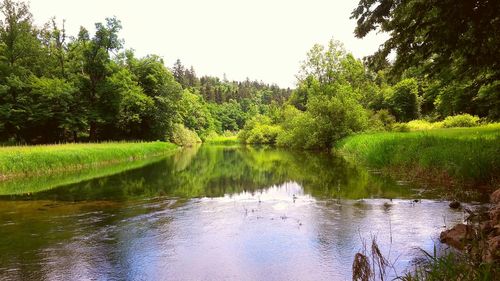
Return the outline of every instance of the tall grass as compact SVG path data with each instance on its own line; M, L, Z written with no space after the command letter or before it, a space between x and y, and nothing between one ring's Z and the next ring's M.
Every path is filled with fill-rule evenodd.
M0 147L0 177L5 179L20 176L26 176L47 174L62 171L67 171L78 170L83 168L99 166L109 163L116 163L139 159L164 154L175 149L176 145L164 142L106 142L108 143L65 144L49 145Z
M236 135L232 135L234 136L218 136L210 137L205 140L205 143L210 144L229 145L239 144L241 142L240 141Z
M491 185L497 180L500 173L500 128L495 126L487 127L438 129L414 132L398 132L355 135L347 138L340 142L335 148L344 154L374 168L399 170L410 173L418 172L432 176L439 174L444 174L455 180L477 184Z
M433 255L424 251L424 259L415 265L414 269L408 272L403 276L401 276L397 279L404 281L452 281L456 280L481 281L498 280L498 274L500 274L500 265L493 263L488 263L475 260L470 258L470 255L451 251L439 256L434 249Z

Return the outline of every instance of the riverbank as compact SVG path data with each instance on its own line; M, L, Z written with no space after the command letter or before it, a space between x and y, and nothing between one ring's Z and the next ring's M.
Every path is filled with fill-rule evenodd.
M236 134L233 136L218 136L210 138L207 138L205 141L206 144L227 145L234 145L239 144L241 143Z
M176 150L177 146L171 143L163 142L108 142L106 143L87 143L65 144L26 146L14 146L0 147L0 180L8 179L27 176L34 176L58 173L59 172L75 171L89 168L93 168L106 165L148 158L149 157L162 155Z
M347 157L375 169L379 169L385 174L408 180L418 181L450 187L457 185L466 185L491 189L499 184L500 166L500 127L485 127L438 129L413 132L390 132L355 135L342 140L334 149Z

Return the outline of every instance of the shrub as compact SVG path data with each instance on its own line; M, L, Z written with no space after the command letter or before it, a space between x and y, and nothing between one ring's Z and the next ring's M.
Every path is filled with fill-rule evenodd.
M412 120L406 124L410 131L414 131L425 130L441 128L443 127L443 122L431 122L424 120Z
M474 127L479 125L480 118L476 116L473 116L469 114L462 114L460 115L450 116L446 117L443 123L443 127L445 128L460 127Z
M285 119L282 125L283 131L277 135L276 144L279 146L301 148L306 148L313 147L316 141L312 136L311 132L315 126L314 121L311 115L307 112L303 112L299 110L292 106L288 106L290 107L285 108L284 113Z
M257 126L266 124L269 125L271 124L271 120L269 117L262 115L257 115L247 121L245 125L238 135L238 137L242 143L248 143L248 141L247 141L251 134L251 131Z
M395 123L392 128L392 131L399 132L409 132L410 130L409 125L408 127L407 123Z
M370 119L370 121L369 119L371 131L380 131L391 130L395 122L395 117L389 113L389 111L385 109L383 109L371 114Z
M193 131L188 129L182 124L175 124L173 130L171 141L176 144L182 146L191 146L197 143L201 143L201 139L199 137L196 132Z
M246 143L258 144L275 144L276 142L277 137L281 132L282 130L280 126L276 125L261 124L257 124L248 134L248 136L246 140Z

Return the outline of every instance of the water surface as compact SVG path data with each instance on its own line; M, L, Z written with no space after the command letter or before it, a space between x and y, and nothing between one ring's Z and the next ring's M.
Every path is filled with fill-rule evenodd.
M58 187L28 195L8 195L0 197L0 280L351 280L351 267L354 254L362 249L363 241L375 236L383 251L395 265L396 271L403 272L421 252L418 248L431 251L444 227L463 220L463 212L449 209L448 204L403 184L373 174L329 154L306 152L296 152L267 148L203 146L182 151L175 155L143 166L115 174Z

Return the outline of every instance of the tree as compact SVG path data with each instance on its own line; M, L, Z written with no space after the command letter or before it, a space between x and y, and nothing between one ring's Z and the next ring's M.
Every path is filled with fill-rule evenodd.
M184 90L180 104L179 112L185 126L189 129L196 131L200 136L204 136L210 130L215 130L214 120L209 110L207 105L201 96L192 93L187 90Z
M418 85L416 79L405 79L402 80L394 86L392 93L388 98L388 102L392 113L398 121L403 122L407 122L418 118L420 113L420 100L418 96Z
M77 90L75 86L62 79L45 77L39 78L33 76L30 78L29 91L24 92L20 99L18 100L20 107L24 108L22 125L20 128L19 137L32 143L39 143L56 142L62 139L73 138L75 137L74 133L82 128L85 124L78 114L78 109L75 107L74 94Z
M500 0L464 0L460 1L446 0L441 1L427 0L409 0L403 1L381 0L360 0L358 6L352 13L352 18L357 18L356 36L362 38L370 32L375 30L388 33L390 37L375 54L366 58L367 63L375 70L384 69L389 65L387 59L390 53L395 51L396 58L391 68L391 73L399 78L409 67L422 67L422 75L426 75L431 79L437 79L442 88L455 83L455 88L463 90L451 94L457 105L463 104L467 107L457 106L453 110L476 113L496 119L500 117L495 107L500 73L500 53L498 49L500 42ZM441 99L451 99L449 91ZM497 89L492 91L486 90L493 88Z
M361 38L373 30L379 30L390 33L390 37L375 55L385 59L391 50L396 50L398 55L395 65L397 69L403 70L409 67L431 59L433 62L428 69L434 71L444 70L457 59L464 60L458 65L462 70L464 75L474 76L486 70L495 72L492 78L499 79L500 71L500 54L496 48L500 43L500 31L498 27L500 19L500 1L486 0L481 1L471 0L455 1L451 0L435 1L431 0L411 1L371 0L360 0L358 7L352 12L352 18L356 18L358 22L355 32L356 36Z
M110 88L106 86L107 78L111 76L114 69L110 54L118 51L122 46L122 42L118 37L118 33L122 27L120 21L115 18L106 18L106 24L98 23L95 24L96 30L94 37L90 39L87 31L83 28L80 29L79 37L72 47L76 64L74 67L79 68L78 63L81 63L81 74L78 74L82 97L86 103L87 115L89 126L89 137L92 142L103 138L105 133L105 129L111 127L114 123L114 114L118 109L118 96L105 91ZM73 71L78 72L75 68Z
M32 20L32 16L27 5L22 2L15 2L10 0L6 0L0 3L0 11L4 17L4 21L0 21L0 132L3 140L12 137L20 141L20 130L23 125L26 109L21 106L20 100L29 86L29 81L30 77L36 70L40 70L39 58L41 54L41 46L40 42L37 38L39 32L33 25Z
M174 123L180 123L179 116L179 103L182 96L182 88L180 84L176 82L173 75L164 65L163 61L160 57L152 55L139 60L131 59L130 66L132 72L137 78L138 83L142 88L144 92L147 96L151 97L154 103L154 111L152 112L151 129L148 138L153 140L164 139L169 139L172 133Z
M342 60L348 55L342 43L333 39L330 40L326 49L323 45L315 44L307 54L307 59L301 63L301 70L297 77L300 83L309 77L313 77L321 83L332 83L339 79L340 79L340 71L342 67Z

